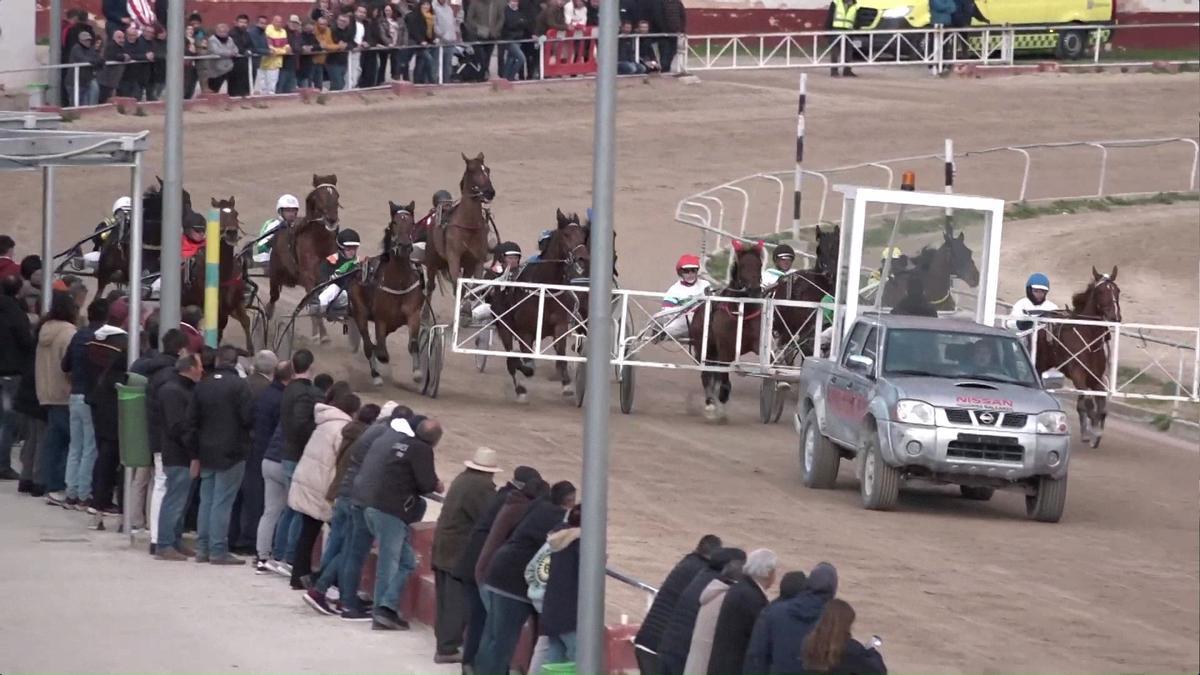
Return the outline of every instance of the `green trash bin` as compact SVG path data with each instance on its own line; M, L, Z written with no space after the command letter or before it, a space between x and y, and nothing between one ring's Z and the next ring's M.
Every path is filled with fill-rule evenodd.
M151 467L153 463L148 441L145 386L146 378L132 373L128 375L127 384L117 384L118 412L118 431L121 461L124 466L130 468Z
M549 675L576 675L576 667L574 662L566 662L564 663L542 664L542 673Z

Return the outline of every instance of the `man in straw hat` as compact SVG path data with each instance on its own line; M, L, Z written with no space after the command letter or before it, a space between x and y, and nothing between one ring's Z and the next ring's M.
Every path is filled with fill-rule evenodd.
M464 462L465 468L452 482L445 496L445 500L438 520L431 561L435 576L437 608L435 663L451 663L461 661L461 651L466 621L466 612L463 580L456 577L453 571L467 546L472 531L495 491L494 474L500 471L497 461L497 453L489 447L479 447L472 458Z

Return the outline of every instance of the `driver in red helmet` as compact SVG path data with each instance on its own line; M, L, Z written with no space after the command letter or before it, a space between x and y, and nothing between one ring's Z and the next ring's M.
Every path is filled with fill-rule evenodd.
M697 305L699 300L709 292L710 286L709 282L700 278L700 260L696 255L686 254L679 258L676 267L676 272L679 278L665 293L661 309L654 318L666 335L675 340L681 340L687 338L690 317Z

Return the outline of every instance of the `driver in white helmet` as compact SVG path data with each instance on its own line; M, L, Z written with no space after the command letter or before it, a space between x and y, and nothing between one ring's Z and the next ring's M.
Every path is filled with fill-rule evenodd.
M276 204L276 217L265 221L261 229L259 237L254 245L253 261L256 265L264 267L269 263L272 247L275 237L271 235L280 228L290 228L297 222L300 206L299 201L294 195L284 194L279 197Z
M95 249L82 255L83 263L75 265L77 269L88 269L95 270L98 266L100 255L100 250L112 231L100 232L114 226L128 224L131 216L132 206L132 199L127 196L121 196L114 201L109 215L95 227L95 232L100 233L91 238Z
M519 245L514 242L503 242L494 248L494 260L489 269L496 279L506 281L514 279L521 269L522 251ZM486 287L486 288L476 305L472 308L471 315L473 322L477 324L483 323L492 317L491 301L491 291L496 287Z
M685 254L679 258L676 267L676 272L679 278L665 293L661 310L652 318L662 327L663 333L655 338L662 339L663 334L677 341L688 338L689 320L703 297L709 292L710 286L709 282L699 277L700 261L696 255Z

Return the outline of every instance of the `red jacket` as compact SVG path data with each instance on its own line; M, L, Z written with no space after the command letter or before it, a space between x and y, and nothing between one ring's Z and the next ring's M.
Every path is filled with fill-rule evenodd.
M20 276L20 265L10 257L6 256L0 258L0 279L10 276Z

